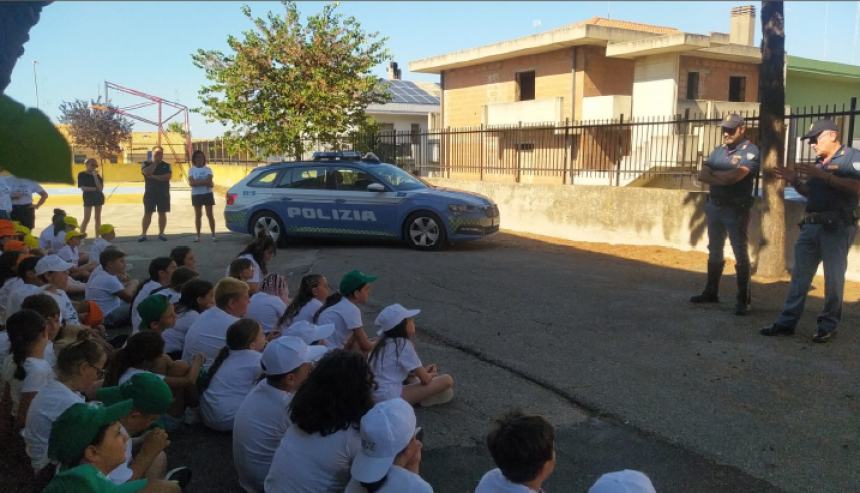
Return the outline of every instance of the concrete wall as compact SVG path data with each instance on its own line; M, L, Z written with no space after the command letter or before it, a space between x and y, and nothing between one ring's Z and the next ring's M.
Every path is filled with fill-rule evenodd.
M567 240L635 245L656 245L690 251L707 252L707 236L704 212L706 193L689 191L576 185L533 185L431 178L431 182L437 185L479 193L492 198L499 206L501 217L501 227L509 230L555 237ZM803 203L789 202L786 206L786 225L787 263L791 263L793 245L798 233L797 225L803 210ZM750 252L754 263L759 255L757 245L761 244L761 214L757 204L750 225ZM860 281L860 236L855 241L849 256L848 278ZM726 256L731 258L731 247L726 243Z
M406 115L379 113L367 113L372 117L380 124L393 124L395 132L411 132L411 124L419 124L422 133L427 132L429 128L429 114L425 115Z
M679 56L675 54L642 57L635 60L632 105L632 117L662 116L674 114L678 91L677 81L679 66Z
M562 121L564 97L555 97L525 101L502 103L492 103L485 106L485 115L482 122L487 125L515 125L519 123L528 124L555 122Z
M757 64L736 62L721 60L688 56L681 56L679 66L679 98L684 99L686 95L688 72L699 72L699 94L698 99L706 100L729 101L729 77L734 76L746 77L745 96L744 102L756 102L758 94L758 74L759 68Z
M852 96L860 98L860 80L847 78L823 77L796 72L789 70L787 74L786 89L786 105L793 108L807 106L839 105L846 104L846 109Z
M125 163L113 164L107 163L100 167L100 172L106 183L125 182L143 182L140 163ZM246 176L256 165L245 165L210 163L214 176L214 182L217 187L228 188ZM172 164L173 174L171 182L175 184L185 184L187 179L188 164ZM78 173L84 170L86 166L74 164L72 168L72 176L76 179Z

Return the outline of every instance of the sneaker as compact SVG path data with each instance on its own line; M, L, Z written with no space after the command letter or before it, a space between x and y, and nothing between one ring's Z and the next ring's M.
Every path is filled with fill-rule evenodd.
M214 234L212 234L211 237L212 238L212 242L217 242L218 240L216 235Z
M183 466L173 469L166 473L165 480L170 481L174 481L179 485L180 489L184 491L191 480L192 476L192 472L190 468L185 466Z
M201 240L201 238L198 234L192 241L195 243L199 243Z
M704 293L692 296L688 300L692 303L719 303L718 295L713 294L709 293Z
M143 242L147 241L147 237L145 235L141 235L138 239L137 241L139 242Z
M167 237L165 235L161 234L159 234L158 237L158 239L165 242L168 241Z
M822 329L818 329L812 338L812 342L817 343L825 343L827 342L836 336L836 330L831 331L827 331Z
M771 326L760 329L759 333L764 336L774 336L789 335L793 335L796 329L783 326L776 324L774 324Z
M444 404L449 402L453 399L454 393L453 388L448 388L448 389L432 396L420 402L420 406L423 408Z

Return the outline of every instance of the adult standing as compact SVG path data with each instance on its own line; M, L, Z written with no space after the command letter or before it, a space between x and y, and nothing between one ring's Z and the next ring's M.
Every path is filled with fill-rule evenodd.
M35 228L35 211L43 205L48 198L48 194L42 186L38 183L28 179L16 177L10 177L9 184L12 204L11 219L17 221L31 230ZM35 205L33 202L33 194L37 194L40 196L39 200Z
M825 305L817 320L817 329L811 340L818 343L827 342L835 335L841 318L847 256L857 230L855 213L860 192L860 151L841 144L839 127L834 121L825 119L814 123L802 138L809 141L817 157L815 164L797 164L796 169L778 168L773 171L776 176L793 185L796 190L807 198L806 208L800 226L800 234L795 244L794 261L789 291L782 312L773 325L763 328L760 332L764 336L792 335L802 314L809 287L819 265L823 260L825 284ZM807 176L805 181L799 180L798 171Z
M84 216L81 225L81 232L85 233L91 217L94 211L95 236L98 235L101 224L101 210L105 200L103 192L103 179L98 173L98 163L95 159L91 158L85 162L86 169L78 174L77 179L78 188L82 190L84 209Z
M751 296L750 287L750 261L747 247L750 210L753 203L753 182L760 169L760 150L745 137L746 128L743 118L735 113L725 117L721 123L723 144L715 148L704 163L698 177L701 182L709 184L709 197L705 208L707 220L709 253L706 286L702 293L691 297L690 303L707 303L718 302L719 283L725 266L724 255L725 240L728 235L735 258L735 268L738 288L735 309L735 315L745 315L749 312Z
M167 220L167 214L170 210L170 183L172 172L170 165L163 161L163 148L157 145L152 152L152 160L143 162L142 173L145 177L144 208L144 213L142 221L142 233L139 242L146 241L148 229L151 223L152 213L157 211L159 233L158 238L162 241L168 241L164 234Z

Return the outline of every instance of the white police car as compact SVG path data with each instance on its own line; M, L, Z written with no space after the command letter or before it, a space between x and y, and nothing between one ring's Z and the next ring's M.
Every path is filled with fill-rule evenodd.
M497 205L489 199L477 194L435 187L391 164L381 163L371 154L362 159L358 152L315 152L313 161L276 163L255 169L226 193L225 222L230 231L256 235L265 231L281 244L288 237L354 237L399 239L418 249L437 249L448 243L477 239L497 232L499 228L499 213Z

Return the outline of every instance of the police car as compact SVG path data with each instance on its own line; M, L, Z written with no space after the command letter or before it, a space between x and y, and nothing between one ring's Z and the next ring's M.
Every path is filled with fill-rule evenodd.
M449 243L478 239L497 232L499 228L499 209L492 200L477 194L435 187L393 165L381 162L370 153L363 158L356 152L315 152L313 161L276 163L255 169L226 193L225 221L229 231L257 235L264 231L281 244L289 237L345 237L391 239L402 240L416 249L437 249Z

